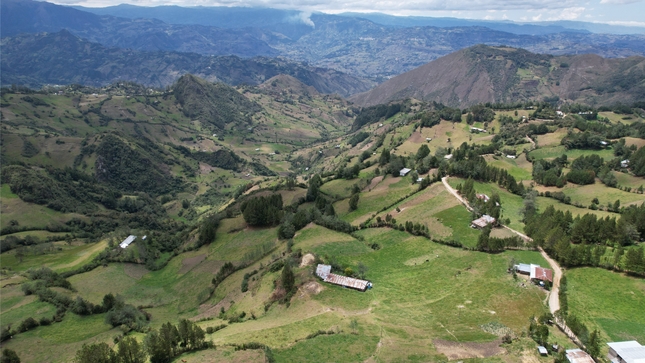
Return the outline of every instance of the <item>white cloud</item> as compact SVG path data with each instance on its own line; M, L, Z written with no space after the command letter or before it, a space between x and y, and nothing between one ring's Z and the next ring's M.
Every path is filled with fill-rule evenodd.
M643 0L601 0L600 3L601 4L620 5L636 3L641 1Z

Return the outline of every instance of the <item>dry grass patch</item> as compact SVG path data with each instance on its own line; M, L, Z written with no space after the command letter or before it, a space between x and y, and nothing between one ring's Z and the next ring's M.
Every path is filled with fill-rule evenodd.
M438 339L435 339L433 342L437 351L445 355L450 360L474 358L486 358L506 353L506 350L499 346L502 344L501 339L485 343L463 342L455 342Z
M125 263L123 268L126 275L136 280L139 280L149 272L144 265L137 264L131 263Z
M207 257L206 254L202 254L188 258L183 259L182 262L182 266L180 270L179 269L179 274L184 274L188 272L193 269L193 268L199 264Z

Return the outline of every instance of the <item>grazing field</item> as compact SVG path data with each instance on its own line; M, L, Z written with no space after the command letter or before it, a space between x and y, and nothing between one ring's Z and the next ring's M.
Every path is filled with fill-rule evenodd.
M81 244L69 245L63 242L57 242L53 244L54 251L46 251L41 254L28 253L24 256L22 262L16 257L15 250L10 251L0 254L0 260L3 268L9 268L15 271L24 271L30 268L36 268L46 266L57 272L62 272L75 269L89 262L107 246L107 241L103 241L98 243L88 244Z
M539 211L543 211L549 206L553 205L555 209L560 210L564 212L568 211L571 212L574 218L577 216L581 216L585 214L595 214L598 218L613 217L619 218L619 214L616 213L598 210L593 210L586 208L581 208L571 205L562 203L555 199L546 197L537 197L537 203Z
M542 135L537 135L537 147L557 146L561 144L562 138L566 136L568 131L563 128L559 128L555 132L549 133Z
M616 200L620 200L620 204L623 206L630 204L642 204L645 200L645 196L642 194L632 193L613 188L608 187L603 184L597 182L594 184L580 186L568 183L562 190L567 196L571 197L571 201L580 203L585 206L587 206L591 204L592 199L598 198L600 205L605 206L609 203L613 204Z
M597 268L576 268L566 272L568 284L569 311L582 319L584 323L588 325L590 330L597 328L601 331L603 340L612 341L635 340L641 342L645 341L645 294L645 280L624 275Z
M348 199L334 203L334 208L342 219L356 225L361 223L369 218L383 208L390 206L398 200L414 192L418 189L417 185L411 183L410 177L399 178L388 175L369 192L361 192L359 197L358 208L354 211L349 211Z
M620 172L615 172L615 171L611 173L613 173L616 177L619 186L627 187L631 187L633 189L637 189L641 186L645 187L645 178L635 176Z
M506 157L500 157L489 155L484 156L488 164L488 165L500 168L508 171L511 175L515 177L517 181L524 180L532 180L532 164L526 160L526 156L522 153L515 159L510 159Z
M568 150L563 146L551 146L549 147L542 147L537 149L530 152L530 156L536 159L552 159L561 156L562 154L566 154L569 161L571 161L581 156L587 156L591 155L596 154L603 158L606 161L610 160L614 158L613 152L611 149L595 150L582 150L574 149Z

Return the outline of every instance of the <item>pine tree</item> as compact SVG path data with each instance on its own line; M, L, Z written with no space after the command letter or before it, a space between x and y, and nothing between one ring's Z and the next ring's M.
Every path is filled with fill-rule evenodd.
M286 291L288 293L292 291L294 287L295 283L295 277L293 272L289 263L288 262L284 264L284 266L281 277L282 285Z
M147 355L143 347L135 338L131 337L125 337L119 342L118 347L117 355L120 363L146 363Z

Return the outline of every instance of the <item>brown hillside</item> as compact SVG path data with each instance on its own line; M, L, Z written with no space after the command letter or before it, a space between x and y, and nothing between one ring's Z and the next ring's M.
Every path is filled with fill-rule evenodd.
M281 74L271 78L257 87L271 93L282 93L284 92L294 94L300 94L310 96L320 95L319 93L314 87L306 85L294 77L287 75Z
M529 100L541 100L547 97L558 97L562 100L598 105L618 102L629 102L641 99L645 96L645 57L633 57L622 59L606 59L592 54L556 57L548 55L534 54L522 49L478 45L453 53L393 78L371 90L351 97L350 100L361 106L369 106L409 98L440 102L452 106L466 107L472 104L490 102L511 102Z

